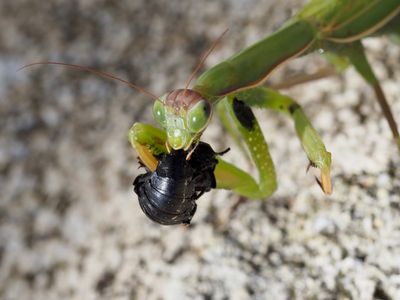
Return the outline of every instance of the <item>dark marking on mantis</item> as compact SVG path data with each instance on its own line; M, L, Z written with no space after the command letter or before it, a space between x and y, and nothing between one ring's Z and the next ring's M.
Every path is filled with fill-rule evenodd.
M296 103L292 104L288 107L288 109L291 115L293 115L296 110L300 108L300 105Z
M255 123L256 121L255 117L250 107L242 101L241 101L234 97L233 102L233 110L236 117L242 126L246 128L247 130L252 131Z

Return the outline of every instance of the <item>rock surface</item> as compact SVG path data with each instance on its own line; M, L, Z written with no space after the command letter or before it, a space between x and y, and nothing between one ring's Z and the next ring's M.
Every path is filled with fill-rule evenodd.
M333 157L334 194L329 197L324 196L311 175L305 173L307 161L288 119L270 112L258 112L278 173L279 190L266 201L248 201L240 206L227 221L226 216L238 197L226 191L213 191L201 199L192 226L162 227L152 223L142 214L131 186L134 177L140 173L136 157L126 139L127 130L135 122L151 122L151 100L121 85L83 73L52 66L42 66L15 72L22 65L36 61L53 60L94 66L128 79L157 94L182 86L201 55L226 28L231 29L205 64L209 67L276 29L300 7L302 1L261 1L249 0L219 1L169 0L99 1L87 0L42 2L22 0L0 2L0 256L0 299L13 299L400 299L400 160L389 131L370 90L352 69L342 75L295 87L285 91L299 101L322 136ZM392 105L395 116L400 120L400 49L383 37L366 40L369 56ZM291 74L316 70L326 64L317 54L291 61L270 79L278 83ZM219 151L233 144L215 120L203 138ZM237 150L232 150L226 158L246 168L247 164Z

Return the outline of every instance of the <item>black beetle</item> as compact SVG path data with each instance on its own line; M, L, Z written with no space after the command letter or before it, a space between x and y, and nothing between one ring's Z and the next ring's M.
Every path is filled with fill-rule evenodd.
M216 153L209 144L200 142L192 153L190 159L186 159L188 153L182 150L172 150L170 153L161 155L156 171L152 172L148 170L145 174L140 175L133 181L134 190L138 196L139 203L144 213L152 220L162 225L189 224L196 210L197 206L195 202L201 195L216 187L216 183L214 172L217 162L216 155L220 155L226 152Z

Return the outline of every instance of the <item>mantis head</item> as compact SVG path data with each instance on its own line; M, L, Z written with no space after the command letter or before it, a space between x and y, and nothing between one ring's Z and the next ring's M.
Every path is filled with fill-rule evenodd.
M167 134L167 142L170 147L175 150L182 149L187 150L194 142L198 140L210 121L212 113L212 107L210 103L201 96L198 92L188 89L178 89L166 94L159 99L155 101L153 108L153 115L155 119L165 130Z

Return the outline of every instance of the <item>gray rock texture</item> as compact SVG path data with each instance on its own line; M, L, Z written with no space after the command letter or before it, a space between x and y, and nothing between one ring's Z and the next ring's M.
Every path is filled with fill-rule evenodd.
M34 61L53 60L92 66L112 72L158 94L183 86L201 55L226 28L231 29L207 61L206 69L276 29L302 5L301 1L224 0L220 1L135 0L107 1L79 0L53 1L3 0L0 6L0 299L23 299L400 299L400 159L389 130L369 87L350 69L342 75L294 87L284 91L298 100L323 138L333 157L334 194L324 197L311 174L304 172L308 163L289 120L272 112L257 111L271 150L278 174L279 190L266 201L246 201L229 217L229 211L239 197L227 191L213 191L199 200L198 209L191 226L164 227L151 223L142 213L132 189L132 181L139 172L136 155L127 141L127 131L134 122L151 122L151 100L125 86L88 74L54 66L40 66L16 72L23 65ZM400 120L400 48L384 37L365 40L369 56L386 92L396 117ZM227 159L246 168L250 167L215 119L202 138L218 150L233 147ZM293 74L315 71L326 63L316 54L289 62L272 76L271 82L279 82Z

